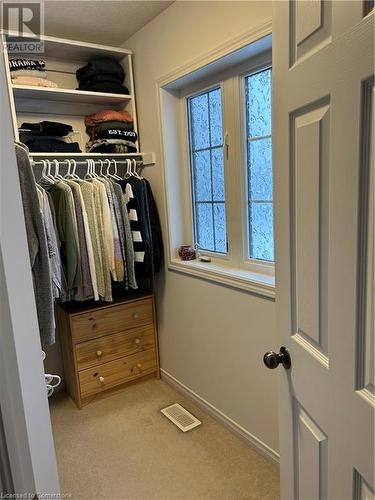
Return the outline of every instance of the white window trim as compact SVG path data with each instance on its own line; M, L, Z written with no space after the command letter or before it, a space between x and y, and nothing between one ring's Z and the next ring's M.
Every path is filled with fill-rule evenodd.
M199 85L192 83L192 71L205 72L207 67L219 67L222 74L225 60L235 54L238 58L252 47L260 47L259 51L270 50L271 28L271 20L262 25L225 43L221 47L162 77L157 82L156 88L159 106L160 133L160 142L164 160L163 179L166 203L167 236L168 246L166 250L169 270L204 279L273 299L275 295L275 278L269 271L269 266L263 267L261 262L257 260L258 272L243 267L233 266L226 255L213 254L211 263L204 263L198 260L183 262L178 258L178 246L193 242L192 225L192 209L188 139L188 132L183 119L186 115L186 103L181 94L181 88L185 96L187 87L193 94L195 86L198 92L204 90L203 78L199 80ZM206 87L212 87L218 83L209 71ZM237 65L242 68L245 75L257 70L250 68L248 63ZM228 65L228 72L233 72L233 65ZM260 67L266 66L263 59ZM179 127L176 131L177 118L179 122ZM259 52L254 59L258 60Z

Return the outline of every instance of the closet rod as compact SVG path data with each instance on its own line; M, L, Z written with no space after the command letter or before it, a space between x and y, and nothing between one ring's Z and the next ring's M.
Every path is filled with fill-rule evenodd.
M100 162L105 163L103 162L107 160L111 161L111 166L113 161L117 162L114 164L119 165L128 165L127 161L125 160L118 160L107 158L99 160L92 160L96 166L100 166L101 164ZM65 162L74 161L77 166L88 166L87 161L89 160L80 160L78 161L70 159L59 160L57 159L52 159L54 160L49 160L52 164L55 160L56 161L60 164ZM42 166L45 164L42 162L47 160L37 160L39 161L32 160L31 162L32 166L36 166L38 165ZM146 166L143 161L137 160L136 161L137 167L142 167Z

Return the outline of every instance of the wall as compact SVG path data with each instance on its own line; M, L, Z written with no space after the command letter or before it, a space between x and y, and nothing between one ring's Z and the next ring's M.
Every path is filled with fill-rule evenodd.
M275 336L275 302L210 282L169 271L159 278L157 292L161 365L163 369L272 449L278 451L278 427L275 401L277 397L276 373L265 369L262 364L262 358L265 351L278 348ZM165 203L160 170L162 168L157 111L156 80L185 63L211 50L220 44L262 23L271 18L271 2L234 1L186 2L176 2L123 44L135 52L135 75L138 115L142 150L156 152L157 165L145 174L151 181L161 216L165 224Z

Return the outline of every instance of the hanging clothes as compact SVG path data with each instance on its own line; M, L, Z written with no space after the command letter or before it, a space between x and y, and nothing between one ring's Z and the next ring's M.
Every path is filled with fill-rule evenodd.
M113 252L113 234L111 230L111 225L110 212L106 195L105 189L102 183L96 179L92 180L94 191L93 189L94 197L94 204L96 212L98 226L100 250L102 257L102 264L104 283L104 292L103 301L112 301L112 294L111 273L114 269L113 259L110 250L111 244Z
M134 246L136 273L137 277L145 279L149 281L149 286L152 287L154 274L160 270L163 257L163 244L161 227L157 209L149 182L142 178L132 175L122 180L118 181L121 186L126 198L132 232L132 237Z
M124 262L126 260L126 256L122 252L120 240L118 224L116 218L110 183L106 178L102 177L99 179L105 187L111 216L111 221L113 236L113 260L114 268L113 279L118 282L123 282L125 277L125 273Z
M94 293L93 282L91 274L89 258L89 253L87 241L87 230L85 227L85 219L84 215L85 207L82 198L81 190L78 184L70 180L64 180L65 183L71 188L73 196L77 225L79 249L80 251L80 264L81 280L82 286L77 291L75 297L76 300L85 300L94 298Z
M128 211L134 249L135 261L135 270L137 278L143 278L149 275L151 271L150 262L150 237L147 224L145 224L143 209L144 199L142 189L141 180L131 176L129 178L118 181L124 193Z
M23 145L16 143L15 147L21 194L24 213L31 269L32 273L40 336L42 346L52 345L55 341L54 300L50 268L48 264L49 258L46 233L40 208L38 196L27 148Z
M50 201L46 191L41 187L37 185L37 190L46 234L49 259L49 264L51 276L53 297L56 299L61 297L62 291L62 269L60 255L59 243L56 236L55 226L51 210Z
M161 269L163 261L164 255L164 249L163 242L161 225L159 215L155 201L152 191L151 185L147 179L142 179L146 187L146 193L148 209L148 220L150 225L150 229L152 241L153 261L153 270L154 274L158 273Z
M149 183L130 170L124 180L114 174L98 175L94 170L87 169L84 180L69 172L64 178L59 174L57 159L53 176L50 162L42 161L44 166L41 179L36 183L31 168L27 148L17 144L16 151L25 216L41 339L44 346L55 342L55 329L53 305L54 299L66 301L102 300L108 302L113 300L112 286L119 290L145 288L152 289L154 273L159 270L163 252L160 223Z
M99 230L94 198L94 186L89 182L83 179L80 184L82 194L87 214L90 236L91 236L92 246L94 254L94 258L98 293L100 298L104 298L105 294L105 290L103 268L101 247L99 239Z
M112 183L114 192L117 199L118 208L122 222L124 230L124 246L126 253L126 257L128 277L128 282L130 287L137 290L138 286L136 277L135 262L135 252L132 235L131 225L128 211L127 206L127 202L121 187L119 183L112 179Z
M50 193L54 206L56 217L57 230L61 244L60 248L62 265L67 279L67 284L68 300L72 300L76 295L77 291L82 289L82 279L81 270L79 266L80 259L77 224L73 196L71 189L68 185L61 181L54 182L47 179L41 179L40 184L44 189Z

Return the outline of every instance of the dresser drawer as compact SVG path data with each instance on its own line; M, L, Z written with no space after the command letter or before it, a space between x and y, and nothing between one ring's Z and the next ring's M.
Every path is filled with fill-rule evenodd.
M88 341L77 344L75 349L77 366L78 370L82 370L111 361L115 359L141 352L154 348L155 344L154 335L154 327L151 325L145 327L108 335Z
M118 305L113 307L108 307L77 315L71 317L71 333L73 342L75 343L114 333L120 332L153 323L153 307L151 297L143 300L137 301L127 304Z
M97 394L121 384L155 372L157 369L155 348L149 350L119 359L88 369L78 372L81 399L91 395Z

